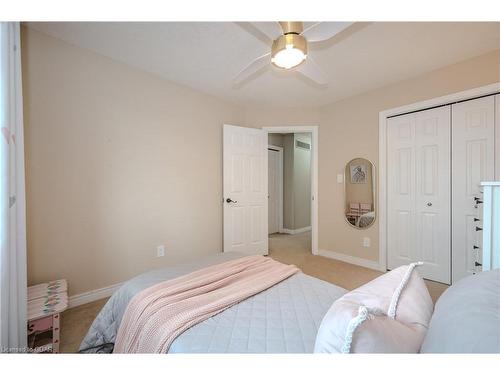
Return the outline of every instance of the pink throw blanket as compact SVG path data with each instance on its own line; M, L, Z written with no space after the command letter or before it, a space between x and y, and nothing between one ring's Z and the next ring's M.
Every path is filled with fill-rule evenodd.
M262 256L249 256L208 267L174 279L162 282L144 290L135 295L128 305L123 317L118 331L114 348L114 353L166 353L174 339L189 328L258 293L280 282L299 271L295 266L283 264Z

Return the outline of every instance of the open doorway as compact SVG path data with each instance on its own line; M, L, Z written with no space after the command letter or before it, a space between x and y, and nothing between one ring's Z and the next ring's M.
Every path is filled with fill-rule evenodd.
M269 253L279 257L280 253L284 253L288 256L292 253L298 255L308 253L317 254L317 235L316 218L317 208L315 198L315 187L316 175L314 149L315 127L292 128L267 128L268 132L268 217Z

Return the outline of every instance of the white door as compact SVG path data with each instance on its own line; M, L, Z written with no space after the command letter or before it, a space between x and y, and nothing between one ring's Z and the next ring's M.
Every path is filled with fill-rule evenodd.
M494 181L494 159L495 119L494 96L489 96L452 105L453 130L452 135L452 152L453 172L452 195L453 207L452 211L453 227L452 231L453 251L453 282L478 270L474 262L482 260L481 250L482 246L482 211L482 204L477 202L482 200L480 181Z
M268 254L268 220L267 143L267 134L264 130L227 125L223 126L223 225L224 229L223 238L223 246L224 252L235 251L251 254Z
M272 149L268 149L268 183L269 187L268 192L269 196L268 203L268 233L270 234L279 232L279 188L280 184L279 177L280 164L279 151Z
M414 260L415 216L415 118L412 114L390 118L387 122L387 209L387 265L390 270L404 264L410 263Z
M428 279L450 284L451 266L451 250L450 235L451 231L450 202L450 106L437 108L395 117L388 120L388 268L392 269L411 262L423 261L424 265L419 268L420 275Z
M451 228L450 205L451 194L450 187L451 180L450 175L451 162L450 137L451 112L450 106L438 108L415 113L416 139L416 255L415 259L424 261L424 265L418 270L424 278L450 284L451 280Z

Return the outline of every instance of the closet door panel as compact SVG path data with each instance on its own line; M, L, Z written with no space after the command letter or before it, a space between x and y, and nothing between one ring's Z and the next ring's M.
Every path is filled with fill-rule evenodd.
M450 106L438 108L415 113L416 153L416 192L415 197L416 233L415 260L420 260L424 262L423 266L419 268L419 273L429 279L445 283L450 283L451 253L450 181L451 156L450 151Z
M415 127L413 115L405 115L388 119L388 184L388 268L392 269L411 262L415 255L415 231L414 227L415 213Z
M395 117L388 120L387 135L388 158L387 165L388 170L387 237L388 268L392 269L411 262L423 261L424 265L419 268L419 273L426 278L446 283L450 282L451 267L450 242L451 223L450 210L450 106L438 108Z
M494 180L495 168L494 164L495 152L495 99L493 95L452 105L452 162L453 168L452 197L453 207L452 212L453 282L478 271L474 263L482 258L481 249L482 243L480 231L475 228L481 228L481 204L476 204L475 198L482 200L480 181Z

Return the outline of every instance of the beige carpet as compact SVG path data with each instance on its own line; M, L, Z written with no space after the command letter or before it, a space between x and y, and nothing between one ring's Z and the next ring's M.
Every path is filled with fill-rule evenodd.
M280 262L297 265L305 273L337 285L349 290L354 289L379 276L381 272L319 256L312 256L311 251L311 236L309 232L293 235L281 234L271 235L269 245L269 255ZM72 353L77 352L79 346L94 319L108 299L104 299L67 310L62 314L61 329L61 344L60 349L62 353ZM426 281L430 294L435 302L448 285Z
M381 275L382 272L319 256L312 255L311 250L311 232L305 232L297 235L275 234L270 236L269 249L270 256L279 261L285 263L297 265L303 272L310 275L350 290L354 289ZM426 284L434 303L448 286L448 285L426 280Z

